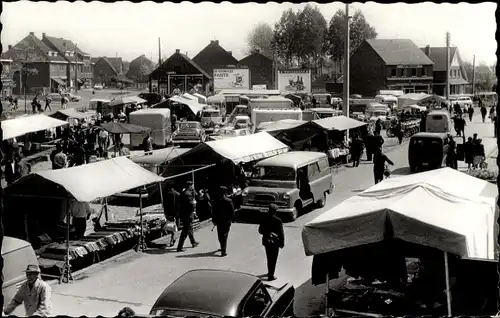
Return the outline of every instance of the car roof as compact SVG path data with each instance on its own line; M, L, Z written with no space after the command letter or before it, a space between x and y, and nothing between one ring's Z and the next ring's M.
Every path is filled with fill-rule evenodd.
M170 309L187 310L204 313L223 316L237 316L239 306L249 293L261 280L257 277L249 274L225 270L205 269L196 269L187 272L176 280L165 289L156 302L152 309Z
M179 124L199 124L199 122L195 121L183 121L179 122Z
M259 162L255 165L256 167L263 166L267 166L286 167L296 169L303 165L305 165L320 159L327 157L325 153L318 152L302 151L292 151L286 153L271 157L263 160Z
M423 132L419 132L411 137L411 139L424 138L438 138L443 139L448 137L448 134L446 133L441 133Z

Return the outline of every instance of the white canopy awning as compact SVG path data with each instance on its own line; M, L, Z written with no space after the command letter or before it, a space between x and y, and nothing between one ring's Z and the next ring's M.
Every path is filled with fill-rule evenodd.
M188 106L193 113L194 114L196 115L198 112L202 111L203 107L208 105L201 104L196 101L198 100L192 100L187 98L183 98L178 96L174 96L170 98L169 99L169 100Z
M124 96L111 100L109 104L111 107L116 106L127 104L139 104L146 103L147 101L137 96Z
M66 125L69 122L60 120L41 114L36 114L38 115L27 116L6 120L1 122L3 133L3 140L5 140L25 135L25 134L54 128Z
M287 119L283 119L285 120L281 120L270 122L264 122L258 125L257 130L260 131L269 131L267 132L285 130L295 128L307 122L302 120Z
M495 197L482 197L484 192L495 186L484 181L449 168L437 170L406 176L387 179L363 192L342 202L305 225L302 234L303 242L306 255L315 255L381 241L390 233L393 238L434 248L469 258L495 260ZM390 226L390 231L385 230Z
M326 130L334 130L343 131L360 127L366 125L366 123L341 115L342 116L336 116L324 118L311 121L315 124Z
M160 182L165 179L141 167L125 157L119 157L85 165L63 169L55 170L48 170L32 173L18 180L10 186L6 188L6 194L15 195L44 196L52 196L64 198L73 198L78 201L83 202L89 202L148 184Z

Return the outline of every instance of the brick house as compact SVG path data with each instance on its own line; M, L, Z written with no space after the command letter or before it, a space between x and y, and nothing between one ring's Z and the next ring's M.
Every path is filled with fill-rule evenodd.
M360 94L364 96L375 96L379 90L402 90L406 93L416 93L420 92L431 93L433 84L433 68L434 62L427 57L411 40L405 39L373 39L371 40L365 40L352 54L350 60L350 92L353 94Z
M261 85L265 84L268 90L274 88L274 71L273 73L274 65L273 60L262 54L257 50L248 56L242 59L238 63L238 67L247 67L250 71L251 85Z
M433 47L428 46L420 49L434 62L433 73L433 92L438 95L442 96L446 96L446 47ZM449 51L449 66L450 72L449 76L450 90L450 94L463 94L466 92L466 88L469 83L465 69L457 47L450 47Z
M126 80L123 71L123 62L121 57L100 57L93 60L94 65L93 74L93 79L94 83L100 84L104 84L106 86L116 86L116 79Z
M91 85L93 71L92 73L91 56L83 51L72 41L66 39L49 36L42 32L42 42L48 46L52 50L58 52L58 54L68 61L66 73L67 78L66 79L67 86L80 88L83 84Z
M44 93L51 92L56 92L66 85L68 61L56 51L50 48L33 34L31 31L29 34L14 46L9 45L5 57L12 59L13 75L15 86L12 93L16 95L24 94L25 88L27 94L32 94L36 92ZM31 72L27 77L24 71L21 75L21 69L23 65L30 70L36 70L36 73Z
M142 87L144 88L148 86L149 80L148 76L155 68L155 63L149 59L143 54L130 62L128 72L126 73L126 77L132 80L136 83L138 87Z
M238 64L238 60L233 56L231 51L227 51L219 45L219 40L214 40L197 54L192 60L194 62L199 66L207 73L211 76L213 76L213 69L216 68L234 67Z

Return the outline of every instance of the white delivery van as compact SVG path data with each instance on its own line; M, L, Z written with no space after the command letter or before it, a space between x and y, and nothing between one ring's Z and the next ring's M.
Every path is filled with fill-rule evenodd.
M251 98L249 102L249 106L250 110L251 111L258 108L263 109L263 108L274 109L292 108L293 106L293 101L290 99L279 96L271 96L273 97L265 98Z
M375 95L375 100L380 103L388 106L392 109L393 108L398 104L398 100L397 97L390 95L377 95L376 97Z
M168 143L171 133L170 110L162 108L155 108L151 109L145 109L132 112L129 116L130 118L130 123L133 124L148 127L152 129L151 135L153 140L153 145L158 148L165 147ZM140 147L144 138L144 134L131 134L130 140L131 146L130 144L131 149L136 149Z
M451 119L449 114L447 111L439 110L431 110L428 114L426 118L426 127L425 131L433 133L449 133L451 130Z
M283 108L279 109L265 108L258 108L251 111L251 115L252 131L254 131L261 123L266 122L272 122L286 119L303 120L303 114L301 109L297 108Z

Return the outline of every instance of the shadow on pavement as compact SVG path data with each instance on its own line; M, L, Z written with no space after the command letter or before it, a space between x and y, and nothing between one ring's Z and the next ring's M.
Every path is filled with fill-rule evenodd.
M411 172L409 167L401 167L403 168L398 168L394 170L391 171L391 175L398 175L396 176L409 175Z
M145 254L156 255L160 255L170 253L176 253L176 247L169 248L163 247L149 246L149 248L145 251L144 252Z
M179 255L175 257L177 258L192 258L211 257L221 257L217 254L219 250L215 250L210 252L196 253L184 255Z

